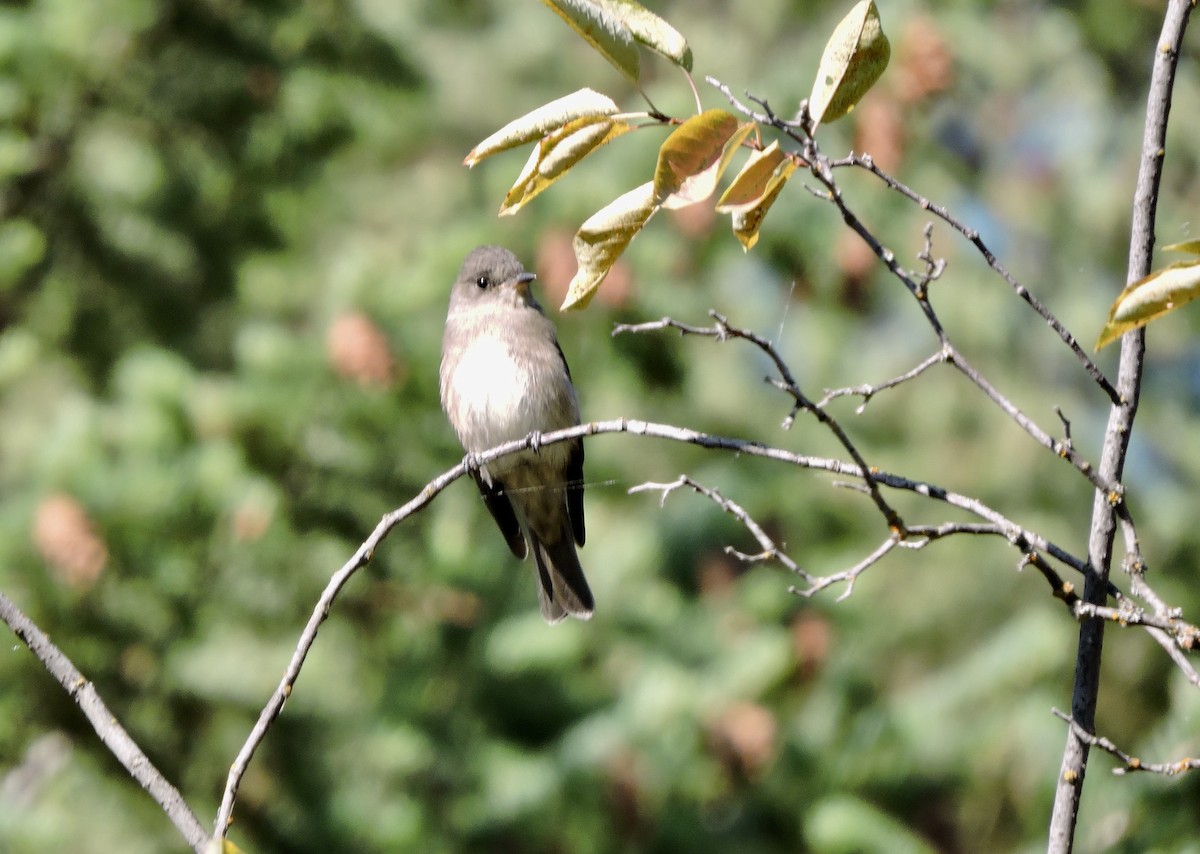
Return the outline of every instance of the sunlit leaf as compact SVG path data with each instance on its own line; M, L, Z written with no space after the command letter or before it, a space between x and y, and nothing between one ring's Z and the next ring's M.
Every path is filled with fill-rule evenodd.
M809 111L815 124L833 121L847 114L879 78L887 66L890 55L890 45L882 29L877 9L873 0L861 0L840 22L826 44L809 100Z
M636 83L639 76L639 55L632 30L619 15L615 14L611 2L597 2L593 0L542 0L574 30L630 80Z
M654 201L654 183L648 182L621 196L593 215L581 226L574 239L574 250L579 267L569 286L567 295L561 308L567 310L585 307L608 272L632 240L658 208Z
M734 234L742 244L745 251L749 251L758 241L760 227L767 213L782 190L787 181L797 168L797 164L789 159L785 159L770 176L766 183L762 194L751 203L730 207L732 228Z
M588 88L584 88L564 97L554 100L507 124L474 147L464 160L464 165L472 167L486 157L528 143L581 118L613 115L618 112L618 107L611 98Z
M754 127L752 123L742 124L728 111L713 109L690 118L672 132L660 147L654 178L654 202L668 209L683 207L706 199L714 192L718 181L737 148Z
M732 213L750 206L763 196L776 169L787 156L779 146L778 141L773 141L768 147L753 153L719 199L715 210L720 213Z
M1200 240L1192 240L1184 242L1167 245L1161 247L1163 251L1168 251L1187 252L1185 253L1200 255Z
M636 41L655 51L689 71L693 68L691 51L684 37L665 20L633 0L600 0L600 5L606 6L613 15L624 23Z
M542 138L532 152L522 172L508 193L499 212L501 216L514 214L589 154L619 136L633 129L632 125L603 116L589 116L572 121Z
M557 13L580 35L620 71L636 83L639 76L639 58L635 42L642 44L690 71L692 67L692 53L684 37L665 20L633 0L542 0Z
M1182 261L1156 271L1126 287L1112 305L1107 322L1101 332L1096 345L1097 351L1125 333L1142 326L1200 296L1200 261Z

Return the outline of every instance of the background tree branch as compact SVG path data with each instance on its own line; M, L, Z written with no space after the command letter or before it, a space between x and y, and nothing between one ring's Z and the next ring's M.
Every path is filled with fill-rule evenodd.
M95 687L37 625L24 614L9 597L0 591L0 618L29 649L45 669L63 688L83 713L102 743L158 805L195 852L205 851L208 837L199 821L179 792L158 770L106 706Z

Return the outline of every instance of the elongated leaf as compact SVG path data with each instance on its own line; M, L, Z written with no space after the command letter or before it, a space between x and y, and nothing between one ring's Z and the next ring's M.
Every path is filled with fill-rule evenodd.
M715 209L719 213L733 213L753 205L763 196L771 179L780 163L786 158L786 153L780 149L778 141L773 141L768 147L753 153L719 199Z
M592 0L542 0L554 11L578 34L628 78L636 83L639 77L639 56L633 33L623 19L615 13L611 3Z
M574 250L579 267L569 286L567 295L562 305L562 311L585 307L608 272L632 240L658 208L654 201L654 182L647 182L621 196L593 215L581 226L574 239Z
M877 9L873 0L861 0L839 23L826 45L809 100L809 111L815 125L823 121L831 122L847 114L879 78L887 66L890 55L890 43L883 32Z
M612 115L618 112L618 107L611 98L588 88L584 88L564 97L552 101L509 123L476 145L464 160L464 165L472 167L486 157L528 143L581 118Z
M557 180L589 154L619 136L633 129L633 125L601 116L592 116L574 120L541 139L533 150L522 172L506 196L499 213L502 216L512 215Z
M1172 251L1185 252L1191 254L1200 255L1200 240L1193 240L1184 242L1162 246L1162 250L1167 251Z
M684 37L665 20L633 0L600 0L600 5L608 7L610 13L626 26L635 40L674 62L690 72L692 68L692 53Z
M1101 332L1096 345L1097 351L1125 333L1142 326L1200 296L1200 261L1182 261L1156 271L1144 278L1127 286L1112 305L1107 322Z
M720 177L740 143L753 128L751 122L743 125L726 110L714 109L689 118L672 132L660 147L654 178L654 195L655 203L669 209L683 207L708 198L715 189Z
M742 244L744 251L749 251L758 241L760 228L768 211L797 167L796 162L785 158L776 168L765 184L762 194L751 203L736 206L732 211L731 223L734 234Z

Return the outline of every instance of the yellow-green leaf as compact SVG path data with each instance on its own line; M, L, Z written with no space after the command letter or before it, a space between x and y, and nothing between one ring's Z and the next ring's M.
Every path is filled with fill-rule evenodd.
M890 55L890 45L883 31L874 0L861 0L839 23L825 47L809 100L809 111L815 125L836 120L848 113L879 78L887 66Z
M632 125L603 116L589 116L572 121L542 138L532 152L522 172L506 196L499 213L502 217L514 214L589 154L619 136L633 129Z
M744 251L749 251L758 241L760 227L768 211L797 167L796 163L790 159L784 159L776 168L765 183L762 194L756 199L748 204L729 206L733 233L742 244Z
M630 28L610 7L611 3L592 0L542 0L545 4L558 14L569 26L629 79L636 83L639 76L639 56L633 33Z
M654 200L656 204L669 209L683 207L706 199L714 192L718 181L737 148L754 127L752 123L740 124L734 116L725 110L713 109L691 117L673 131L660 147L654 178Z
M773 141L768 147L753 153L719 199L715 209L719 213L732 213L753 205L763 196L771 179L780 163L788 157L779 146L778 141Z
M554 100L507 124L474 147L464 160L464 165L472 167L486 157L528 143L581 118L613 115L618 112L618 107L611 98L588 88L584 88L564 97Z
M1166 251L1170 251L1187 252L1185 253L1200 255L1200 240L1193 240L1184 242L1162 246L1162 250Z
M561 307L565 311L585 307L608 272L632 240L658 208L654 201L654 183L648 182L621 196L593 215L581 226L574 239L574 249L578 265L578 270L569 285L568 292Z
M608 7L610 13L626 26L635 40L674 62L688 71L692 70L692 54L685 38L665 20L633 0L600 0L600 5Z
M1144 325L1200 296L1200 261L1182 261L1156 271L1126 287L1112 305L1107 322L1101 332L1096 345L1097 351L1129 331Z

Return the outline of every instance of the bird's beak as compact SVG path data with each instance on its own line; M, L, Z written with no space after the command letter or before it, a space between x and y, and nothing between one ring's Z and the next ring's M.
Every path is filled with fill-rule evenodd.
M536 273L526 271L521 273L510 281L511 286L515 288L520 293L524 294L528 293L530 283L536 278Z

